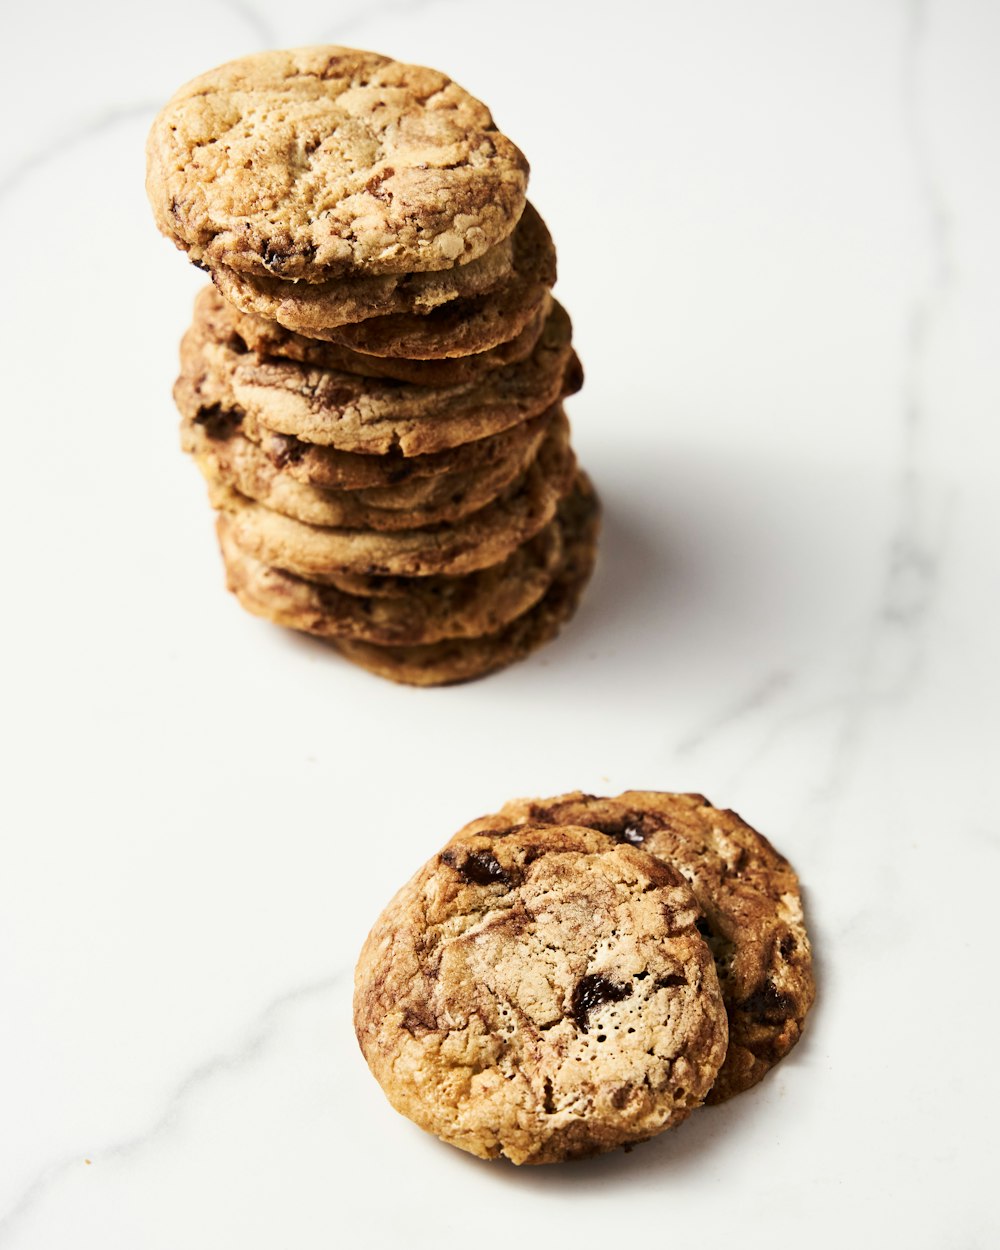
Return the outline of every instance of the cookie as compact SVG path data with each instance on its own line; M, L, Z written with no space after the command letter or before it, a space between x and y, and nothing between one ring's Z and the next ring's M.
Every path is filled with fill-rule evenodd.
M533 607L545 593L561 563L564 542L559 517L500 564L460 577L445 576L410 579L404 593L388 596L354 595L332 586L313 582L265 565L240 549L229 531L229 520L223 513L217 521L217 531L226 569L227 585L247 611L278 624L325 638L352 639L384 646L433 644L447 638L477 637L498 631Z
M408 483L416 493L420 482L429 483L439 476L483 470L503 462L517 464L522 469L534 455L541 437L559 411L558 404L529 420L493 435L434 453L405 457L398 448L379 455L343 451L333 447L319 446L266 429L238 408L229 390L203 371L179 376L172 392L179 411L188 423L202 427L210 437L224 437L234 429L257 444L271 463L296 481L322 488L348 490L398 488Z
M226 332L225 322L216 318L209 302L198 298L194 322L181 343L181 376L226 408L237 408L274 433L292 436L313 444L378 456L398 447L405 456L426 454L485 437L540 414L582 379L571 345L572 326L565 311L555 303L530 358L463 384L446 388L426 388L310 367L291 361L261 361L253 354L239 349L239 341Z
M312 525L347 528L368 528L383 531L401 530L457 521L493 501L527 470L534 457L511 458L480 468L367 490L335 490L301 483L283 469L276 466L259 445L242 435L238 424L220 428L219 421L207 426L186 420L181 427L181 448L195 458L207 479L217 479L249 498L281 514ZM537 454L547 428L539 426L532 446Z
M240 273L223 265L214 265L211 278L227 301L245 312L271 319L304 335L329 330L385 315L424 315L453 300L473 298L499 289L512 274L516 240L532 223L530 215L527 224L524 217L509 237L469 264L430 272L376 275L339 275L324 282L308 283Z
M597 829L613 840L635 845L673 865L686 878L702 910L701 928L713 952L729 1018L729 1052L707 1102L718 1103L756 1084L796 1044L815 994L810 945L805 928L798 880L788 861L765 838L730 811L715 809L701 795L632 791L607 800L577 793L551 799L518 801L505 806L498 815L500 820L526 824L582 825Z
M498 290L476 299L455 300L422 317L402 315L376 318L319 335L360 352L385 358L425 361L459 358L491 350L517 336L537 318L550 297L549 285L515 280Z
M377 646L350 640L338 640L335 645L347 659L375 674L402 684L425 686L455 684L487 675L521 660L555 638L574 613L594 567L599 519L598 502L586 477L579 474L575 491L564 501L563 555L561 564L546 593L534 607L496 633L478 637L453 639L425 646Z
M339 47L317 47L249 55L201 75L179 90L155 119L147 143L147 189L158 228L201 265L222 265L239 272L313 283L350 270L381 275L446 269L474 261L510 234L522 213L529 166L520 151L498 131L487 108L443 74L368 52Z
M354 1023L363 1056L394 1108L450 1144L483 1158L505 1157L517 1164L542 1164L583 1157L646 1139L681 1122L709 1091L726 1050L726 1018L710 953L695 926L699 908L679 874L652 855L584 828L533 826L489 830L478 821L458 835L399 891L376 922L361 951L355 974Z
M383 313L360 322L328 326L323 296L314 294L308 286L286 283L266 285L247 277L237 283L229 270L218 269L212 276L225 298L247 313L275 321L290 330L374 356L420 360L465 356L490 350L520 334L536 318L556 280L556 255L550 234L539 216L529 204L513 240L512 271L504 283L485 294L468 298L457 297L425 313Z
M560 498L571 488L575 462L569 443L566 421L554 425L533 462L517 484L497 500L459 522L393 532L317 527L288 518L244 497L213 476L208 478L212 506L229 514L235 542L262 562L311 579L332 572L347 572L420 576L438 573L458 575L497 564L551 521ZM202 472L210 472L208 465L201 463Z
M209 296L216 301L216 312L226 316L231 330L251 350L262 358L292 359L307 365L375 378L389 378L419 386L452 386L471 380L491 371L522 360L531 354L549 310L549 300L545 301L531 321L512 339L488 350L468 356L437 360L409 360L402 358L372 356L335 343L306 337L287 330L273 321L243 312L227 301L213 288L208 287Z

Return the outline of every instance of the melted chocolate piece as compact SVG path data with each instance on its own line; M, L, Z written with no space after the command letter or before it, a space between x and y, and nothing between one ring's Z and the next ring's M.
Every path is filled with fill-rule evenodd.
M613 821L591 820L587 819L580 822L588 827L592 828L619 843L625 843L638 846L644 842L645 836L636 823Z
M630 1098L632 1090L628 1084L622 1084L612 1092L610 1100L613 1106L617 1109L623 1109L627 1104Z
M444 862L455 869L466 882L481 885L489 885L497 881L510 886L512 878L489 851L476 851L470 853L463 862L458 863L453 852L445 852L441 857Z
M581 1031L586 1032L590 1012L597 1007L609 1002L620 1002L633 993L631 985L621 985L599 975L588 975L580 980L573 991L571 1006L571 1015Z
M278 468L284 468L287 464L298 462L303 458L306 449L303 443L295 437L280 435L274 435L269 438L267 446L267 453L273 464Z
M573 352L567 364L563 382L564 394L568 396L575 394L582 388L584 380L584 373L582 364L575 352Z
M409 1007L405 1007L401 1027L413 1035L418 1037L437 1029L437 1021Z
M795 1005L792 998L778 990L771 981L765 981L742 1001L736 1004L739 1009L750 1015L761 1024L777 1025L785 1022L795 1015Z
M217 403L213 405L200 407L193 419L194 424L202 427L209 438L216 440L228 438L241 424L242 418L240 413L223 408L221 404Z
M655 988L672 988L685 985L687 984L686 978L680 974L669 974L657 979L655 983Z
M261 248L260 257L263 264L269 272L281 275L286 271L291 263L300 258L304 259L309 264L315 260L317 249L315 245L307 243L296 243L290 238L284 237L279 239L266 240Z

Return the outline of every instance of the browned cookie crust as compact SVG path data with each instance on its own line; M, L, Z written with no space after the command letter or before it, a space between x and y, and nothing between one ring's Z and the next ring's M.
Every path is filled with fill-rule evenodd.
M614 843L586 828L491 827L475 821L418 872L392 899L364 943L355 974L354 1021L361 1050L392 1105L426 1130L477 1156L538 1164L582 1157L648 1138L681 1122L704 1099L726 1050L726 1021L712 959L695 926L698 908L679 874L661 861L631 846Z
M534 457L542 440L553 424L561 419L562 406L557 404L536 417L487 438L422 456L406 457L396 450L378 456L340 451L334 448L321 447L267 430L244 416L242 423L243 433L257 443L271 462L299 482L331 489L394 491L401 498L407 495L415 501L436 494L441 488L439 479L498 470L516 475L524 470Z
M549 301L545 300L538 312L519 334L491 349L468 356L437 360L408 360L404 358L373 356L332 342L305 337L288 330L271 320L241 312L210 287L208 291L216 303L217 310L227 317L231 330L261 358L291 359L307 365L375 378L390 378L419 386L444 387L461 384L491 371L525 359L531 354L549 311Z
M260 563L239 548L229 531L228 517L221 515L216 526L226 569L228 586L245 609L274 623L330 639L352 639L384 646L430 645L446 638L468 638L496 632L533 607L549 588L563 558L563 524L559 516L501 564L461 577L442 576L408 579L405 593L394 595L354 595L332 586L309 581Z
M297 293L297 302L287 302L294 293L281 288L284 299L265 296L241 299L239 292L223 287L224 294L247 311L272 319L292 330L349 347L354 350L381 357L429 360L466 356L489 350L516 337L536 318L556 280L556 254L549 231L531 205L527 205L521 226L514 236L513 271L507 280L493 291L471 298L456 298L422 315L403 313L380 315L361 322L323 328L322 303L313 308L306 293ZM217 278L221 285L225 275L220 272Z
M405 455L422 455L483 438L538 415L581 381L571 344L572 327L564 310L555 303L530 358L478 378L449 388L426 388L314 368L291 361L259 361L228 328L227 319L218 317L211 300L198 296L194 322L181 343L181 379L204 399L227 410L238 409L266 429L310 443L373 455L384 454L397 447Z
M527 470L553 422L539 427L523 458L510 458L481 468L365 490L337 490L304 484L274 464L258 444L243 436L237 425L221 428L215 422L209 431L204 425L184 420L181 427L181 448L196 458L206 478L217 480L272 510L311 525L346 528L368 528L383 531L410 529L457 521L492 502ZM555 421L565 423L565 418L560 412Z
M726 1059L707 1101L716 1104L756 1084L796 1044L815 994L810 945L805 928L798 880L788 861L762 836L732 812L714 808L700 795L633 791L608 799L574 793L551 799L514 801L503 808L497 817L514 822L581 825L596 829L616 841L636 845L673 865L686 878L702 910L701 929L713 952L729 1018L730 1043Z
M486 107L441 73L371 53L339 47L318 47L250 55L205 73L179 90L155 119L147 145L147 189L158 227L197 262L312 283L349 270L388 274L443 269L473 261L510 234L523 209L528 167L523 155L496 128Z
M184 373L176 380L173 395L179 411L188 423L201 427L210 438L226 437L233 430L257 443L272 464L303 484L330 489L356 490L400 487L407 482L416 490L416 484L444 475L484 470L503 462L526 466L537 450L538 443L559 411L558 404L534 418L488 437L426 455L406 456L397 448L383 454L356 453L314 444L267 429L239 409L229 387L202 369Z
M212 505L231 515L231 533L240 547L264 563L316 580L337 572L415 576L440 573L458 575L499 563L552 520L559 500L570 490L575 464L565 422L552 427L538 454L519 483L494 502L458 522L392 532L311 526L282 515L241 496L216 478L208 478Z
M498 632L474 638L458 638L424 646L376 646L361 642L340 640L334 645L352 662L376 674L400 683L421 686L454 684L481 677L523 659L558 635L563 625L572 617L594 568L600 509L592 487L584 475L579 473L575 490L559 508L564 522L562 563L541 601Z
M226 300L244 312L269 319L305 335L320 333L386 315L424 315L454 300L474 298L501 288L513 275L515 249L523 254L525 243L518 236L538 227L536 216L528 215L522 218L514 233L469 264L431 272L373 275L339 275L324 282L306 283L241 273L224 265L212 266L212 279Z

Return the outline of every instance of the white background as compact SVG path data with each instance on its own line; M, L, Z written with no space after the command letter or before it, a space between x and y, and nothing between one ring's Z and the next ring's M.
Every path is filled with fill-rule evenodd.
M8 10L0 55L3 399L3 826L0 844L0 1246L5 1250L173 1250L455 1245L881 1246L973 1250L998 1244L991 1154L995 1113L998 695L998 170L1000 8L986 0L532 3L173 0L170 5L15 3ZM263 46L340 41L442 68L484 100L532 162L531 194L560 247L559 296L572 313L588 383L569 405L579 455L601 489L607 513L599 570L579 615L558 642L515 669L464 688L399 689L345 665L325 649L246 616L225 592L201 477L179 452L170 389L199 274L155 231L143 193L143 140L156 109L191 75ZM522 1170L472 1160L424 1135L390 1110L358 1054L350 1026L350 974L365 932L392 891L460 825L515 795L697 788L765 830L801 872L818 961L819 999L802 1044L758 1089L633 1152L570 1167Z

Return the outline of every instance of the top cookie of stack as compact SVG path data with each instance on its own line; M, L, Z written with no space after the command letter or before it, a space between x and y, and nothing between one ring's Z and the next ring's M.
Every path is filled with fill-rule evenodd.
M552 636L573 609L593 564L598 506L586 479L577 474L559 401L582 384L568 317L548 294L556 276L554 245L542 220L525 199L529 165L517 147L498 131L487 107L439 72L353 49L324 47L258 54L213 70L181 88L158 116L149 135L147 188L159 229L211 276L219 294L202 293L184 343L176 399L183 417L182 442L208 480L230 587L249 611L329 639L350 659L394 679L431 685L476 676L516 659ZM505 585L535 539L550 552L546 568L501 601L490 587ZM388 621L384 603L386 574L397 603Z
M147 186L159 228L198 263L215 272L231 271L257 278L319 283L347 274L392 275L448 269L478 260L511 234L524 208L529 165L517 147L497 130L488 109L443 74L364 51L322 47L255 55L202 75L180 90L159 117L149 137Z

